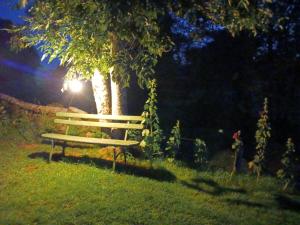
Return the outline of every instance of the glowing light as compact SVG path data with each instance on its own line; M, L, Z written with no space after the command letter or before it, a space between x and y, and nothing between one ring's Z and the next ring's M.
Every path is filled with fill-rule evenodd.
M69 90L75 93L77 93L81 91L83 87L82 82L81 82L78 80L69 80L65 81L63 86L63 90Z
M81 91L82 89L82 83L78 80L71 80L69 83L69 87L71 91L77 93Z

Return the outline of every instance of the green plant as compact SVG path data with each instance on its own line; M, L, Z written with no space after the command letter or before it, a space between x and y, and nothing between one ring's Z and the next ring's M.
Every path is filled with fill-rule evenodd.
M14 118L12 121L11 125L14 127L21 137L25 138L23 139L29 142L35 141L38 135L36 132L36 130L34 122L30 120L29 116L28 115L25 111L22 111L22 114L19 114L18 117Z
M205 168L207 166L208 162L208 150L205 141L201 140L202 139L196 138L194 144L194 162L198 167Z
M282 164L282 168L277 171L277 177L282 180L284 184L283 189L284 190L286 190L290 184L294 183L295 179L296 172L295 167L295 157L295 146L291 138L288 138L286 145L286 150L282 156L281 162Z
M0 137L2 136L6 136L7 132L7 129L6 129L9 124L9 119L7 111L4 105L0 101Z
M41 113L39 117L38 116L38 121L35 122L38 124L40 134L45 133L51 133L55 131L55 123L53 121L54 118L52 116L48 115L45 113Z
M0 122L3 124L7 124L9 120L8 114L6 109L4 105L4 103L3 105L0 101Z
M92 137L97 138L106 138L107 139L111 137L106 133L101 131L101 130L97 130L92 133Z
M140 131L138 130L137 130L132 129L128 130L128 139L132 140L136 140L138 141L142 140L142 136Z
M257 178L259 178L264 169L264 167L265 155L268 143L271 136L271 129L269 121L268 112L268 99L266 98L265 97L263 106L263 110L260 114L260 117L257 124L257 130L255 135L256 143L256 149L257 151L253 161L255 165L256 168Z
M234 143L232 144L232 148L234 151L234 162L232 171L231 175L235 174L236 173L241 171L241 167L243 155L243 143L241 137L241 131L239 130L233 134Z
M170 136L166 144L165 153L166 151L166 156L169 160L173 161L178 153L180 148L181 140L180 123L180 122L178 119L174 127L172 128Z
M160 128L159 119L157 113L157 95L156 90L157 86L156 81L155 79L148 81L147 87L149 91L148 96L148 98L145 103L144 107L144 111L142 114L143 118L142 122L145 128L142 133L143 140L142 140L140 145L144 150L147 158L148 158L151 162L153 158L158 157L162 155L161 147L161 143L164 138L163 137L162 131Z

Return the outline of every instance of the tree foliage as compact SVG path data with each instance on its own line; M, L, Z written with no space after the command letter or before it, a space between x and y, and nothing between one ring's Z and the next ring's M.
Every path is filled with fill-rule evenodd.
M270 22L272 15L271 6L272 0L260 0L256 1L242 0L217 0L215 1L210 1L206 4L208 4L209 13L208 15L211 20L218 24L222 24L234 35L244 30L249 30L255 35L260 31L266 31Z
M160 23L160 18L164 17L165 11L164 7L156 2L150 1L95 1L91 0L83 1L78 0L68 1L37 0L30 11L30 15L26 19L27 24L23 26L15 28L15 31L21 33L20 41L27 46L31 46L36 45L44 53L42 60L47 58L50 62L56 58L60 59L62 65L70 65L85 78L89 79L93 75L95 68L99 69L102 74L108 74L111 67L114 67L114 79L123 84L128 86L129 76L134 71L137 75L141 84L144 83L154 72L153 68L157 62L157 58L170 48L172 42L166 37L161 34ZM112 44L117 45L115 54L112 54Z
M212 0L191 1L181 0L176 1L124 0L109 1L103 0L88 0L84 1L78 0L69 1L57 0L35 0L30 10L29 15L26 19L27 23L21 27L17 27L13 30L20 35L18 45L22 47L37 45L44 54L42 58L51 61L56 58L60 60L62 65L68 66L72 65L72 74L78 73L87 79L91 78L96 68L104 75L108 74L110 68L114 68L113 78L125 86L129 85L130 74L136 73L141 87L154 73L154 68L159 57L165 52L171 49L172 42L167 34L163 20L172 13L179 15L196 24L200 15L228 28L231 33L235 34L244 29L248 29L255 33L259 30L263 30L267 23L271 13L268 6L270 0L251 1L245 0L234 1ZM28 1L20 0L20 6L24 6ZM112 54L113 44L117 50Z
M273 2L272 6L271 4L271 9L273 13L271 20L268 27L268 32L259 34L260 42L260 48L259 46L257 57L261 58L266 55L271 57L277 56L285 60L290 61L290 58L294 60L298 57L298 53L300 50L300 41L299 37L300 31L300 25L299 21L300 17L299 10L300 12L300 5L298 0L278 0Z
M239 33L244 30L248 30L255 35L260 32L267 31L269 24L272 20L273 13L271 9L272 5L277 3L271 0L258 0L256 1L242 0L180 0L178 1L171 1L172 9L176 14L186 18L195 25L198 25L200 22L199 17L203 17L212 21L216 24L224 26L233 36Z

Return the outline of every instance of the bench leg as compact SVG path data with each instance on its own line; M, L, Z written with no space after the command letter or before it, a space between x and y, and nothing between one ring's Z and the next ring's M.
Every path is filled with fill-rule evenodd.
M66 142L64 142L62 148L62 156L64 157L65 156Z
M113 170L115 173L116 162L117 156L116 152L116 148L114 146L113 153Z
M123 150L124 160L125 166L127 163L127 148L124 147Z
M51 149L49 155L49 163L50 163L52 159L52 155L54 148L55 144L54 140L51 140Z

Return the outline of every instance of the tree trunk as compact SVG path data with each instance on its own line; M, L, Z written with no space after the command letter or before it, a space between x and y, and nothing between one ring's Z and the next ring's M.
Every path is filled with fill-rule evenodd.
M127 91L126 89L122 87L121 83L116 80L113 79L114 68L111 68L110 78L111 84L111 98L112 114L115 115L120 115L127 114ZM113 57L118 51L119 46L118 41L115 35L111 33L111 53Z
M121 83L116 80L113 79L114 75L114 68L112 67L110 71L110 75L111 95L111 103L112 115L120 115L127 114L127 94L126 89L122 87ZM111 52L112 58L114 58L119 49L119 44L117 38L112 32L111 37ZM123 133L120 129L118 130L112 130L112 137L119 139L123 139L124 137L124 131Z
M99 114L109 114L111 113L110 106L110 95L109 80L104 77L104 76L100 74L99 70L96 69L93 77L92 78L92 84L95 101L98 115Z
M112 100L111 98L112 104L112 115L120 115L127 114L127 90L124 88L119 84L112 79L112 73L111 76L111 94Z

